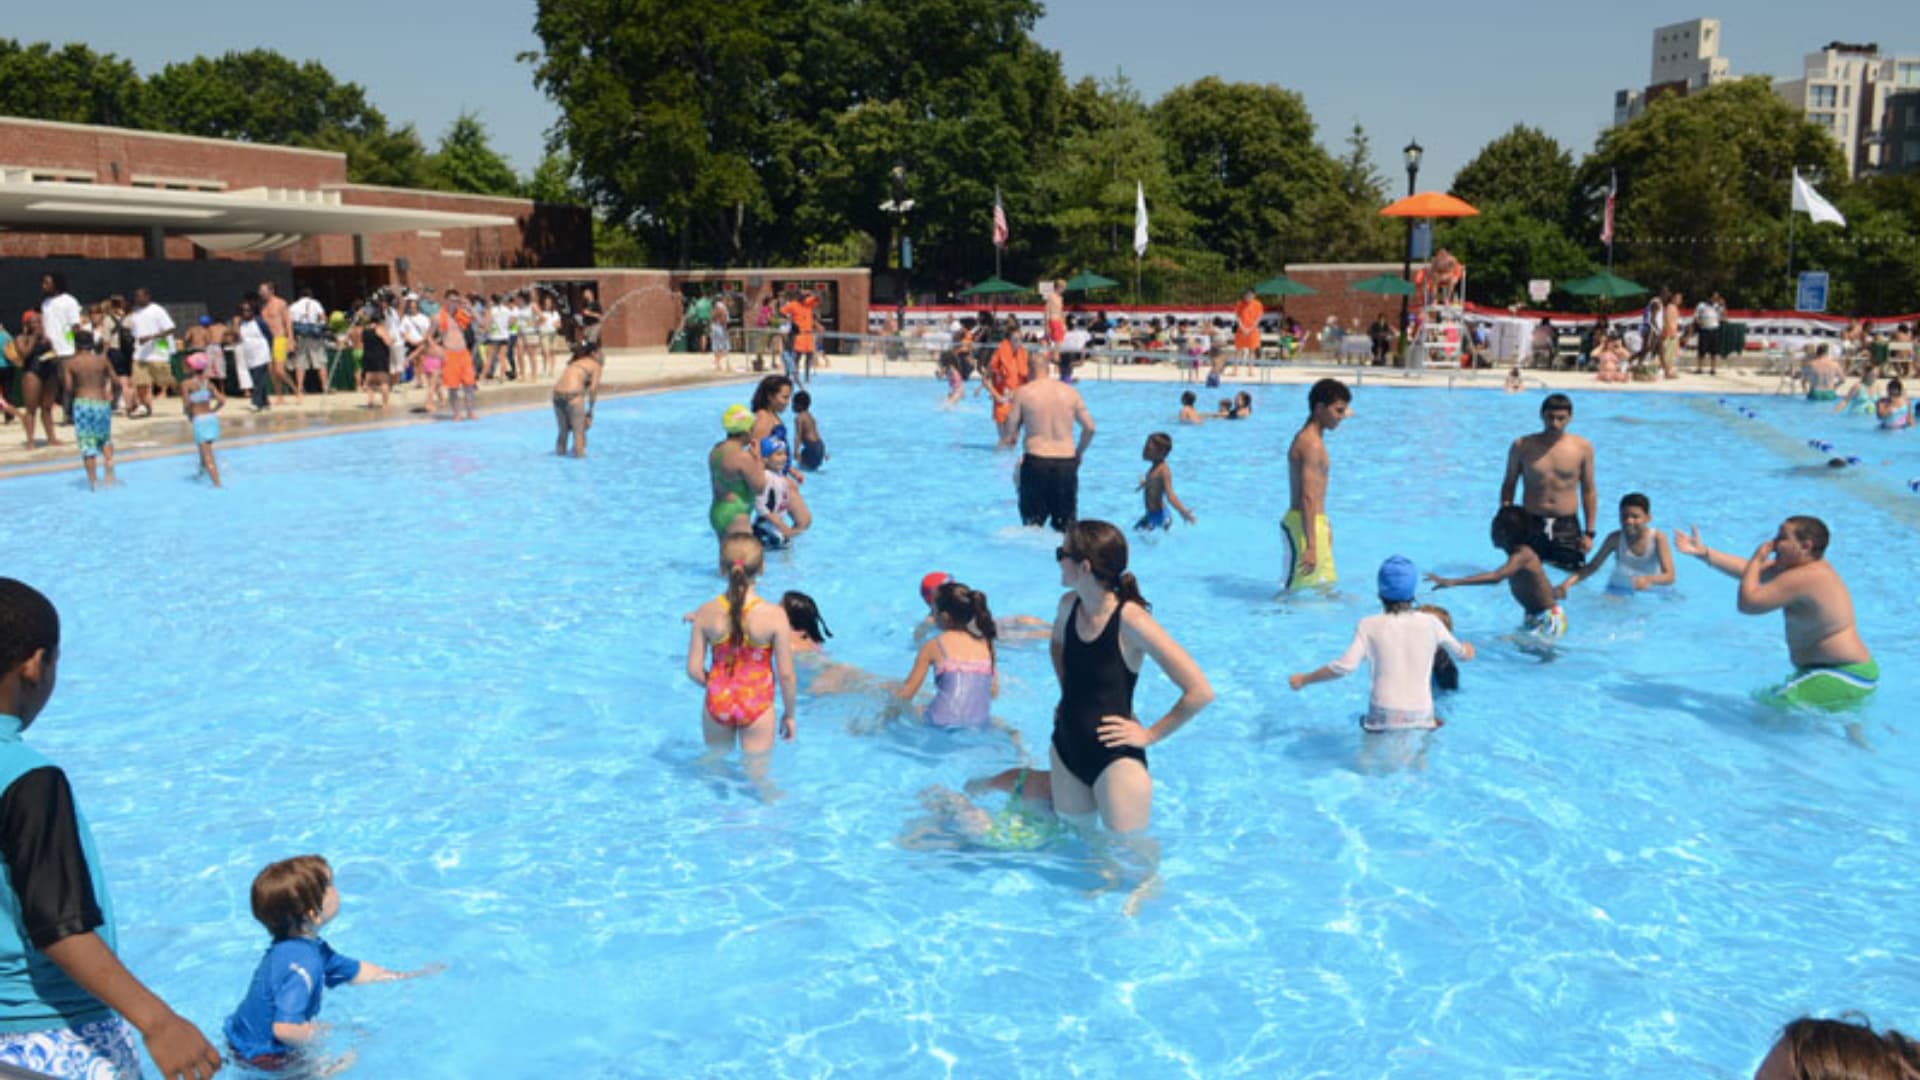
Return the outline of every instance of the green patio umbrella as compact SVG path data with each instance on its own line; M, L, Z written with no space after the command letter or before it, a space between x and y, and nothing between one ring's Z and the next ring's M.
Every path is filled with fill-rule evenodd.
M1064 286L1064 291L1087 291L1118 286L1118 282L1092 272L1083 271L1067 281Z
M1317 290L1288 278L1284 273L1256 284L1252 288L1257 295L1287 297L1317 295Z
M1588 277L1562 283L1559 287L1561 291L1576 295L1602 297L1610 300L1648 293L1647 288L1609 272L1601 272Z
M1381 274L1355 282L1349 286L1350 290L1376 294L1384 296L1401 295L1410 296L1418 292L1413 284L1398 276L1387 274Z
M1029 288L1006 280L997 276L993 276L959 293L962 297L979 296L987 296L1031 292Z

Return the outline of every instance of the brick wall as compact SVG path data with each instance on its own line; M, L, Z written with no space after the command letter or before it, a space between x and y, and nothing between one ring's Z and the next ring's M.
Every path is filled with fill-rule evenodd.
M1317 290L1317 295L1287 298L1284 309L1308 331L1320 332L1329 314L1336 316L1344 329L1364 332L1377 314L1385 313L1390 324L1396 323L1400 309L1400 298L1352 291L1350 287L1353 282L1381 274L1400 275L1400 263L1371 264L1296 264L1285 266L1287 277ZM1264 300L1271 311L1281 306L1275 297Z

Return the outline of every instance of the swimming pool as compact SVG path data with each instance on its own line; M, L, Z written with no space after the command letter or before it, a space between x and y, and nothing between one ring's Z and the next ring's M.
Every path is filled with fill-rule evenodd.
M1823 515L1885 685L1854 722L1771 713L1748 698L1787 669L1779 619L1735 615L1733 582L1684 559L1674 596L1611 602L1592 583L1569 603L1571 635L1550 664L1501 643L1518 615L1503 589L1444 592L1462 636L1482 647L1419 769L1361 768L1364 675L1292 695L1284 679L1336 656L1371 599L1372 570L1395 551L1446 574L1495 565L1486 534L1508 440L1537 426L1538 394L1412 390L1367 382L1331 446L1339 597L1274 603L1287 442L1304 411L1305 387L1259 388L1253 422L1174 428L1177 386L1087 384L1100 432L1083 474L1082 514L1132 522L1144 435L1170 430L1176 486L1201 523L1134 546L1134 568L1156 613L1208 672L1219 700L1152 755L1166 894L1129 919L1076 843L1027 854L903 848L921 816L915 794L1010 764L1004 738L848 733L873 711L859 700L802 701L798 741L777 748L771 776L786 797L763 805L732 766L703 768L680 615L715 593L702 455L739 388L708 388L606 404L588 463L554 460L546 412L223 451L224 492L193 484L187 457L125 465L125 489L88 498L78 474L12 480L11 573L46 589L66 621L60 691L32 738L69 771L104 852L129 965L211 1035L239 998L265 939L246 911L250 878L268 860L316 850L334 861L345 907L327 936L341 951L394 967L449 962L437 978L330 993L324 1016L364 1077L946 1075L1746 1077L1786 1018L1852 1007L1906 1025L1920 996L1911 878L1916 750L1902 718L1915 692L1911 522L1826 475L1710 400L1577 393L1573 430L1596 441L1603 523L1626 489L1649 493L1657 526L1696 522L1714 546L1746 553L1792 511ZM1014 527L1011 457L995 453L980 400L944 413L937 383L827 378L814 391L833 460L805 489L819 523L794 551L771 555L762 592L812 591L835 632L833 656L894 679L906 674L920 575L941 568L987 591L998 614L1049 614L1058 592L1052 537ZM1043 748L1056 692L1043 648L1006 648L998 713ZM1157 672L1142 679L1138 707L1157 717L1174 693Z

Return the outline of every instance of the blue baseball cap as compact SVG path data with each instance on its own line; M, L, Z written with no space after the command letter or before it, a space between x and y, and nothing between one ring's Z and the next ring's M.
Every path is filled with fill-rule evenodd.
M1379 599L1388 602L1409 602L1414 598L1418 584L1418 574L1414 563L1403 556L1395 555L1384 561L1379 570L1377 579Z
M777 454L787 453L788 449L784 441L777 437L769 435L761 440L760 447L760 455L763 460L769 460Z

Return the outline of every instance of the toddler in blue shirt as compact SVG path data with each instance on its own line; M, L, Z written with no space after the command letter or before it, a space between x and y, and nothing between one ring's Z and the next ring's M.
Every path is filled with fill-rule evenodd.
M415 972L396 972L338 954L316 932L338 914L339 900L328 862L320 855L303 855L270 864L255 878L250 895L253 914L274 938L257 968L246 996L223 1027L235 1060L269 1071L283 1067L321 1031L317 1019L326 987L398 980L433 973L438 965Z

